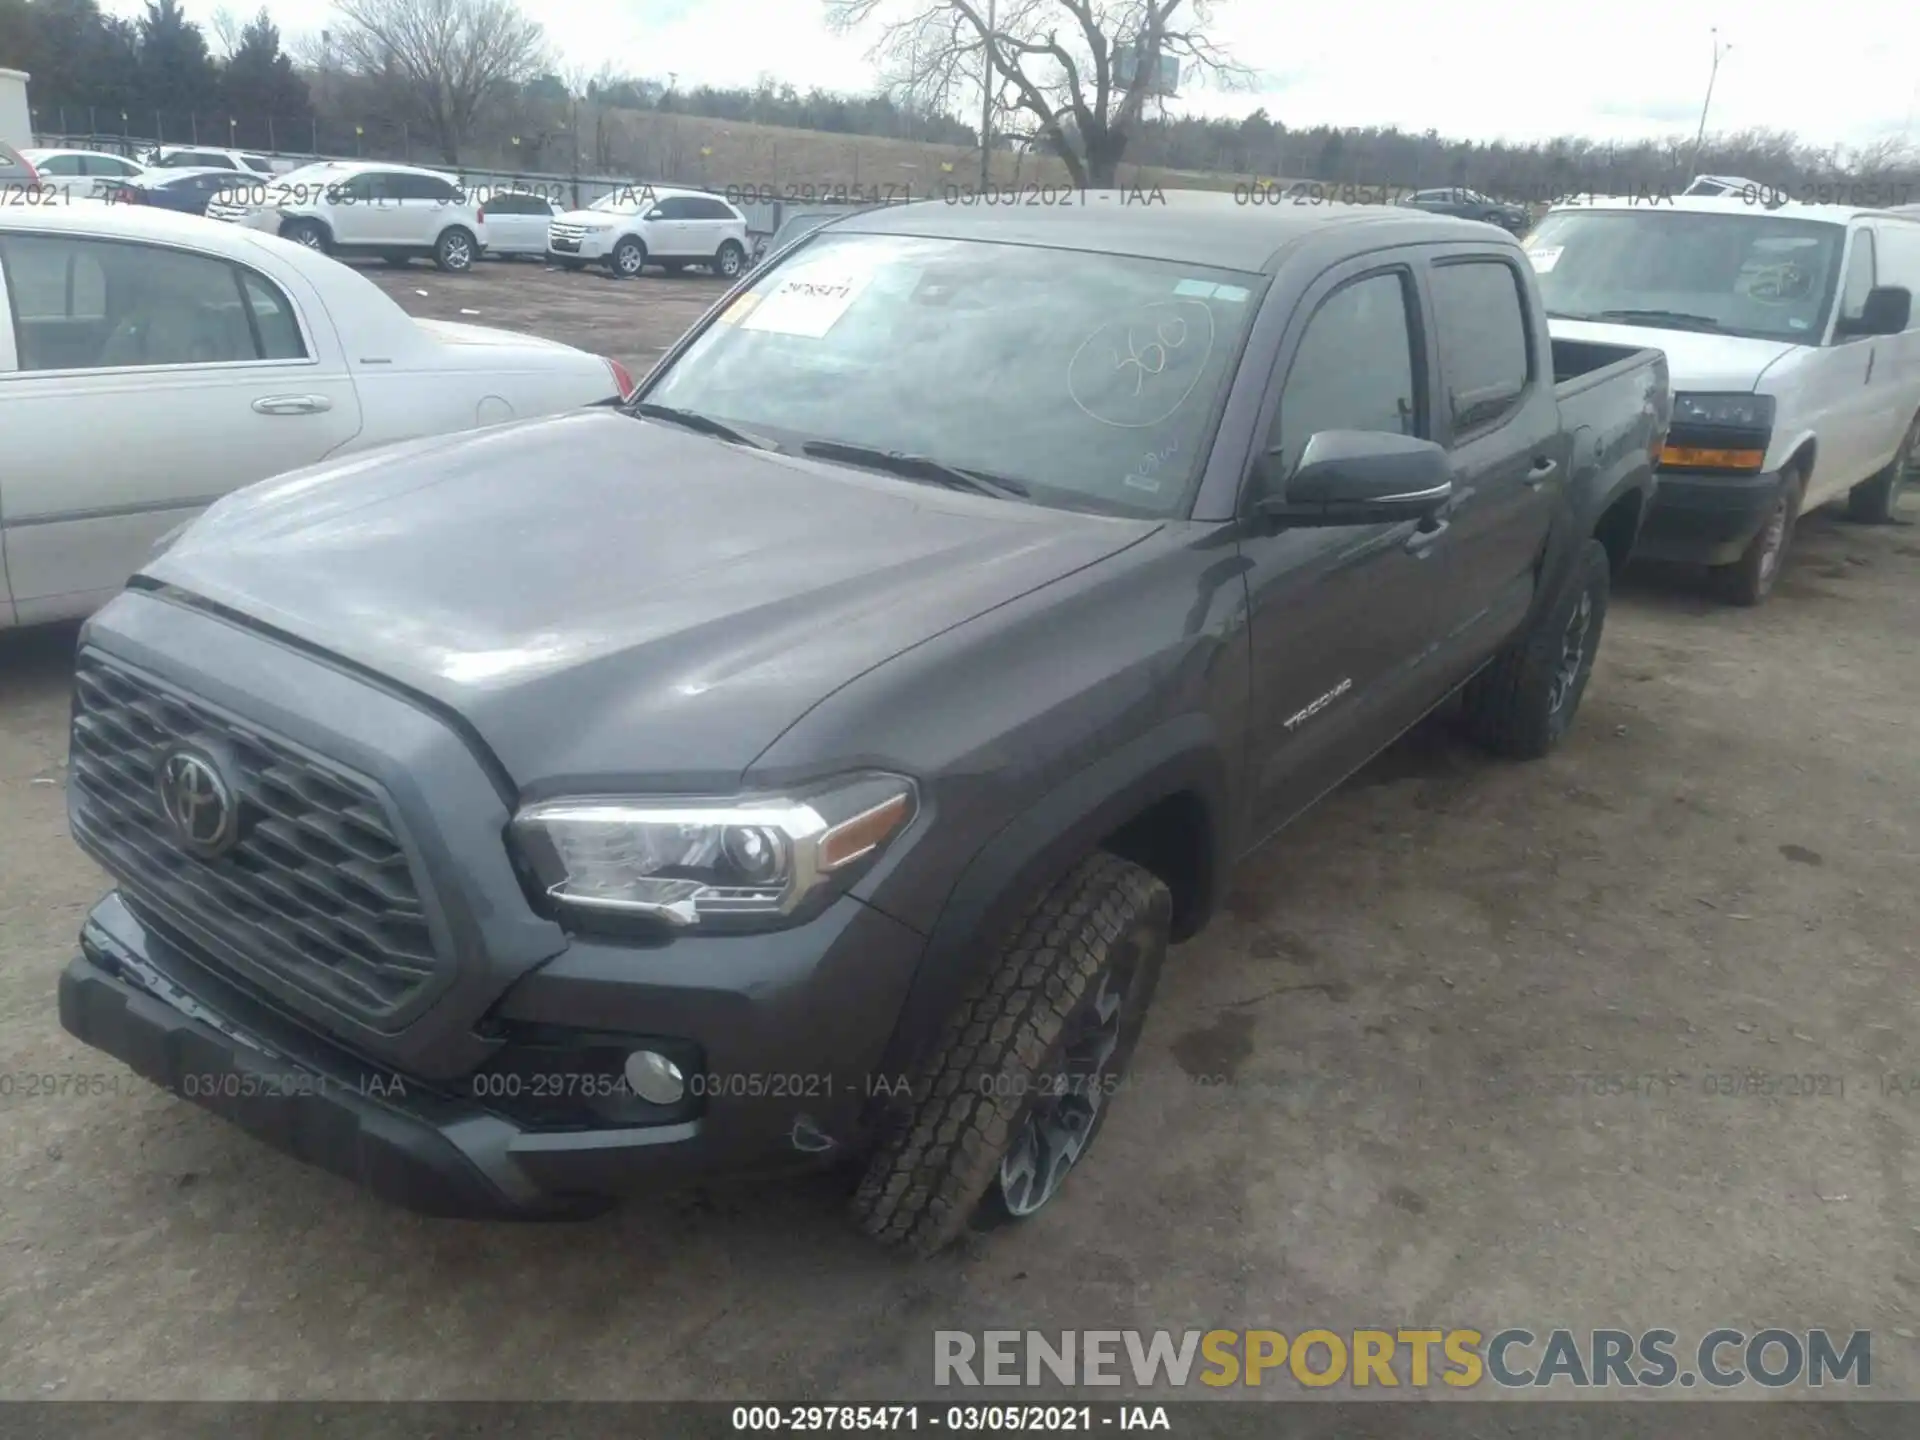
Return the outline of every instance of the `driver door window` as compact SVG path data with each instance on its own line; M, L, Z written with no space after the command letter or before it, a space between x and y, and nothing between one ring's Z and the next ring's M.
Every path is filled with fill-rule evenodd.
M1313 315L1288 372L1267 444L1276 461L1272 471L1277 481L1291 472L1312 433L1331 430L1379 431L1412 436L1421 434L1412 328L1409 318L1409 277L1401 270L1366 275L1336 290Z
M1864 313L1867 297L1876 284L1876 257L1873 232L1863 228L1856 231L1845 271L1839 315L1842 320L1858 320Z

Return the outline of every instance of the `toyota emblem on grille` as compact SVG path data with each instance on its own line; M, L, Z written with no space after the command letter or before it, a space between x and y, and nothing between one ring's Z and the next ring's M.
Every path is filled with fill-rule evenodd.
M180 842L191 851L208 858L226 851L238 837L239 808L233 793L211 759L194 751L174 750L160 761L157 784L162 810Z

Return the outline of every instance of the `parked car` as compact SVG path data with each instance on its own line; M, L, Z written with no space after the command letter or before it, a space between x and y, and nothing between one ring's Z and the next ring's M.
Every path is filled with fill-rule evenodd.
M115 184L105 196L111 203L143 205L195 215L204 215L210 202L222 197L234 197L237 187L248 188L250 183L230 169L195 168L163 169L151 171Z
M1525 205L1498 200L1462 186L1416 191L1397 202L1402 206L1434 214L1455 216L1494 224L1515 234L1525 233L1532 217Z
M195 146L191 147L162 147L150 152L146 164L153 168L221 168L263 176L273 176L297 167L284 162L276 162L267 156L258 153L231 149Z
M771 236L756 241L751 254L751 265L757 268L789 245L831 221L852 213L844 207L839 209L795 210L786 212L778 228Z
M544 196L527 191L496 190L485 193L478 215L485 230L487 254L498 258L546 257L549 226L560 210Z
M618 364L574 349L502 331L410 318L368 278L276 237L141 207L89 205L0 208L0 434L6 437L0 476L0 627L82 616L108 598L144 560L154 539L230 490L303 465L367 450L371 447L612 400L632 385Z
M1728 600L1758 605L1773 591L1800 514L1842 500L1860 521L1889 523L1920 455L1920 329L1910 299L1920 280L1920 221L1893 212L1787 203L1764 209L1736 196L1682 198L1655 206L1620 199L1555 208L1526 241L1558 338L1656 344L1668 355L1676 391L1675 416L1642 546L1647 555L1710 566Z
M574 271L590 263L600 263L618 278L633 278L651 263L673 275L691 264L704 265L727 279L739 276L746 267L749 253L748 226L741 212L722 198L701 192L648 185L622 187L581 210L567 211L550 222L547 249L550 262Z
M88 150L35 148L19 151L20 155L34 167L41 185L70 198L104 198L124 183L145 173L145 166L124 157Z
M415 167L369 162L321 162L253 187L249 193L209 203L207 216L273 234L340 258L378 256L395 265L417 258L431 258L443 271L464 272L485 253L488 237L479 202L454 177Z
M68 1031L285 1150L433 1214L565 1214L713 1169L863 1159L855 1212L881 1241L932 1250L979 1215L1028 1216L1052 1198L1117 1096L1169 942L1203 928L1237 860L1461 686L1470 730L1500 753L1540 756L1568 731L1599 647L1612 576L1630 552L1668 412L1658 351L1551 341L1522 249L1484 225L1372 207L1253 211L1224 194L1172 194L1149 208L879 206L808 239L681 338L630 403L304 470L221 501L150 563L82 635L68 787L71 833L115 877L59 986Z
M1687 196L1733 196L1750 202L1783 200L1787 197L1775 187L1738 176L1701 175L1693 178L1680 194Z

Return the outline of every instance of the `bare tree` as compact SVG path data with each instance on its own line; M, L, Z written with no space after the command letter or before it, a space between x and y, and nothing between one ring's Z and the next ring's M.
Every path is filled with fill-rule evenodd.
M213 51L223 59L231 59L240 44L244 23L237 18L231 10L223 6L214 11L209 26L214 39Z
M398 106L429 129L446 164L458 165L460 145L469 138L487 105L545 70L549 58L541 25L522 14L511 0L337 0L341 23L333 37L340 64L348 71L378 82Z
M1845 170L1853 175L1875 179L1912 170L1919 159L1913 144L1902 135L1888 135L1862 146L1851 148Z
M996 80L1010 86L1014 107L1033 127L1023 138L1043 141L1060 156L1076 184L1111 187L1129 142L1141 125L1161 57L1178 57L1184 71L1232 88L1249 84L1254 74L1218 50L1205 33L1211 21L1211 0L998 0L989 31L986 0L825 0L830 27L842 34L875 23L880 29L872 54L887 67L889 90L898 97L931 110L948 111L982 78L989 46ZM1136 58L1129 75L1119 63L1123 46Z

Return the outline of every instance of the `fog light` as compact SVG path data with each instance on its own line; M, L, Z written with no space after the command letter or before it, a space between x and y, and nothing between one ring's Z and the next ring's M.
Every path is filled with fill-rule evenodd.
M678 1066L658 1052L642 1050L631 1053L624 1066L626 1080L633 1092L650 1103L664 1106L678 1103L685 1094L684 1076Z

